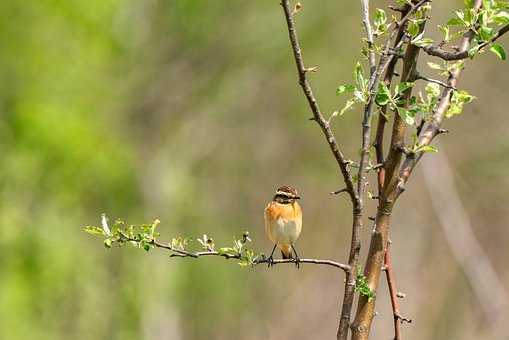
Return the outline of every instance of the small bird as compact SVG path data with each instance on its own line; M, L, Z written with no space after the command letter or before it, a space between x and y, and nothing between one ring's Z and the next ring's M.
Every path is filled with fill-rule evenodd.
M277 190L272 200L267 206L264 211L265 223L265 230L268 238L275 244L267 263L270 267L273 263L273 254L276 247L280 248L283 259L292 259L292 249L295 256L295 261L298 268L300 260L295 248L294 244L301 232L302 226L302 210L297 200L301 199L296 189L290 186L280 186Z

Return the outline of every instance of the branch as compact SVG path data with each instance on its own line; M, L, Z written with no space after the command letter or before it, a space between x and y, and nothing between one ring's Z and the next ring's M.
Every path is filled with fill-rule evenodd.
M424 127L422 132L420 133L418 143L423 146L430 144L435 137L442 132L441 126L446 112L449 107L453 90L456 86L458 78L461 72L461 68L456 68L450 72L447 82L448 87L443 90L438 101L438 103L433 113L431 121ZM413 171L413 170L423 155L423 151L412 157L407 157L400 168L399 177L399 182L405 184ZM460 48L458 53L467 53L474 36L473 31L467 31L464 35L460 43ZM482 5L482 0L476 0L474 4L474 10L479 10ZM497 33L497 37L509 30L509 25L507 25ZM402 191L398 191L396 195L400 195ZM499 32L505 29L503 33Z
M460 49L460 51L454 52L447 51L438 46L429 46L421 48L429 55L438 57L444 60L450 61L459 60L465 59L469 57L468 50ZM498 39L503 35L509 31L509 24L502 27L496 34L493 38L478 45L480 50L481 49L494 42Z
M406 124L397 113L395 113L391 141L391 146L387 160L385 162L385 175L379 177L379 181L383 183L382 191L380 197L377 212L374 229L371 237L369 250L364 271L369 286L375 293L378 288L379 280L389 233L390 219L394 202L393 192L397 176L396 168L398 170L402 156L401 151L395 146L404 144L404 140L406 129ZM364 340L368 339L374 314L375 303L376 299L371 299L365 296L360 296L355 319L351 327L353 340ZM405 52L401 82L411 82L415 81L417 59L419 54L419 48L409 43ZM407 14L400 21L401 24L400 29L404 26L413 12L429 1L422 0L409 9ZM402 99L408 103L412 89L410 88L402 93ZM402 46L406 39L402 38L396 46ZM395 56L392 54L388 57L387 66ZM380 134L378 136L381 140L384 136ZM419 28L422 32L424 24ZM377 155L381 158L381 154Z
M377 175L378 189L378 198L381 199L382 195L382 189L384 185L385 177L385 172L384 141L385 126L387 122L386 116L387 112L387 104L386 106L381 107L377 125L375 141L374 146L376 155L377 163L382 165L379 170ZM395 69L398 59L399 58L391 58L386 70L383 82L389 89L391 85L393 76L395 75ZM400 44L404 37L404 26L399 26L399 28L394 45ZM404 11L401 16L405 16Z
M299 79L299 83L305 95L313 115L313 120L317 122L321 129L325 137L333 155L337 162L352 202L355 202L357 195L354 188L352 176L350 174L347 167L348 163L345 157L339 148L337 141L328 122L324 117L319 107L307 77L307 73L308 69L305 67L294 21L292 11L290 8L289 0L283 0L281 4L283 8L286 20L290 40L297 68Z
M386 249L384 257L385 270L387 282L389 290L392 309L393 313L394 323L394 329L395 333L394 340L401 340L401 325L403 321L410 322L412 321L401 316L399 306L398 298L398 294L396 286L396 281L393 269L393 266L390 251L390 242L389 242Z
M234 259L241 260L241 255L239 254L234 255L211 250L196 252L191 252L184 250L175 248L171 246L152 239L149 243L155 247L167 250L173 253L169 257L184 257L197 258L207 256L211 256L222 257L226 259ZM315 259L303 258L305 259L299 259L298 263L304 263L326 265L338 268L345 272L350 272L350 266L337 262L331 260ZM271 265L274 264L296 263L296 259L276 259L271 261ZM264 264L268 264L269 260L263 256L262 257L253 261L253 265ZM133 242L137 242L139 241L124 234L122 234L125 241Z
M362 141L361 154L359 163L357 192L359 197L359 214L363 215L363 199L365 188L366 179L365 175L366 171L365 170L368 162L369 154L371 131L371 117L373 113L374 97L373 92L378 85L378 81L379 77L377 72L377 68L373 46L373 33L371 27L369 15L369 0L361 0L362 14L362 21L365 29L368 48L368 58L370 73L370 81L368 85L369 93L368 103L365 106L362 123ZM380 64L383 62L381 57Z
M457 90L457 88L455 87L453 87L446 83L442 81L430 78L427 77L422 75L419 73L417 73L416 78L416 80L422 80L433 83L437 84L445 88L448 88L453 90Z
M317 122L321 129L337 162L343 177L346 187L353 205L353 214L351 244L350 249L348 264L350 268L355 268L358 262L360 250L360 229L362 225L362 217L360 211L360 201L359 196L354 187L353 180L351 175L348 170L349 163L340 150L338 144L327 120L323 117L306 76L306 68L304 64L301 50L297 35L295 24L290 6L289 0L282 0L281 4L283 8L288 29L289 37L297 68L299 79L299 83L308 101L310 108L313 113L313 120ZM343 299L342 308L338 329L337 338L341 340L346 340L347 335L350 322L350 318L355 292L355 271L350 269L347 274Z

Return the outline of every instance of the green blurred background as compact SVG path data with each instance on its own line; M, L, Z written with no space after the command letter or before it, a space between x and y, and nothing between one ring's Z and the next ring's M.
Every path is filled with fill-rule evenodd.
M338 171L318 128L308 120L310 114L298 85L279 1L130 0L4 1L0 7L0 197L0 339L334 339L344 274L328 268L305 265L298 271L291 266L247 269L221 259L171 259L163 252L146 253L136 249L105 249L99 241L81 231L84 225L98 224L101 212L137 224L160 218L162 237L212 235L218 244L229 244L233 236L249 229L256 249L267 252L271 246L263 232L263 209L278 184L294 184L304 196L304 230L297 247L304 257L329 258L346 261L350 231L350 206L346 197L332 198L327 193L342 186ZM454 167L456 184L476 234L506 289L509 285L509 232L507 214L509 133L507 84L508 66L487 53L468 64L460 85L479 98L459 117L445 124L454 132L441 138L443 150ZM408 339L489 339L476 297L450 250L431 206L421 173L417 170L395 212L392 247L399 287L408 296L401 302L403 312L415 322L402 330ZM302 1L304 8L297 18L306 61L321 68L311 79L325 113L341 107L345 99L334 96L336 85L350 82L352 69L359 57L361 29L358 1ZM359 108L336 120L334 127L347 154L355 156L360 141ZM380 289L373 338L390 339L392 323L385 282ZM434 2L433 22L442 23L462 1ZM363 229L364 251L371 230ZM437 29L429 28L429 35L437 37Z

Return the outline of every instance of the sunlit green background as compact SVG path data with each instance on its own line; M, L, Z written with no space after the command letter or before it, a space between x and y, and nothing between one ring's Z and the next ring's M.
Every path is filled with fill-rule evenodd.
M345 197L331 198L327 193L342 186L338 171L318 128L308 120L310 114L298 85L279 1L191 0L48 0L26 1L6 0L0 6L0 338L8 340L46 339L334 339L344 274L328 268L313 266L246 269L220 259L171 259L163 252L148 253L135 249L105 249L99 241L81 231L84 225L97 224L101 213L137 224L160 218L162 237L212 235L218 244L229 244L233 236L250 229L256 249L267 252L271 246L263 233L263 209L278 184L295 184L304 198L304 229L298 247L303 256L346 260L350 230L349 202ZM508 65L487 54L469 63L460 84L479 98L460 117L446 123L453 133L442 137L443 148L455 168L457 186L480 241L506 288L509 287L508 253L509 131ZM403 312L415 321L402 329L408 339L478 339L486 330L478 303L444 239L418 170L395 212L392 240L399 287L408 297L401 301ZM340 107L345 99L334 96L336 85L351 81L351 71L359 57L361 28L357 1L322 1L302 1L304 8L297 19L307 64L321 67L311 78L322 107L327 114ZM334 127L346 153L355 157L359 143L359 108L334 121ZM391 338L392 319L385 282L381 287L373 334L378 340ZM442 22L459 2L433 2L435 23ZM430 24L429 35L436 36L437 30ZM371 230L362 230L365 243Z

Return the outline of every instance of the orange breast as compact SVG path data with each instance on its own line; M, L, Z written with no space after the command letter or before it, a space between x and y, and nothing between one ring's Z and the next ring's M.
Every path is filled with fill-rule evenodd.
M281 217L286 220L299 218L303 215L299 204L296 201L292 204L279 204L274 202L270 202L267 206L265 210L265 216L267 220L272 221L276 220Z

